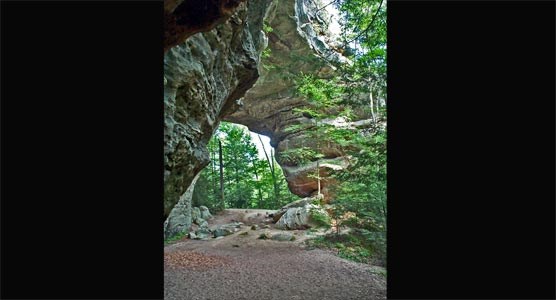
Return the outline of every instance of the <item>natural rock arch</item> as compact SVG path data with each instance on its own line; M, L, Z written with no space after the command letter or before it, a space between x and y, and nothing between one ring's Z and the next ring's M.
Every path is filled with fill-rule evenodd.
M164 58L164 101L165 109L164 162L165 166L164 183L164 213L166 218L178 201L191 201L184 196L194 178L209 162L206 146L220 120L246 125L250 130L270 137L272 146L276 148L277 160L283 169L291 191L300 196L308 196L316 192L316 181L306 175L315 168L312 164L304 165L289 164L279 157L283 150L301 145L308 140L303 132L287 133L283 130L291 124L311 122L306 117L294 113L293 109L306 103L305 99L296 95L292 78L299 73L314 74L320 77L330 77L335 70L330 60L340 62L346 59L327 46L330 41L326 35L318 35L314 27L326 27L321 18L315 14L314 2L310 0L283 0L279 1L249 0L239 4L231 17L210 31L194 34L184 42L168 50ZM327 159L341 161L340 154L332 148L325 149ZM271 50L271 57L264 61L268 68L261 66L261 53L268 46ZM268 22L273 29L267 36L263 31L263 22ZM322 164L323 175L332 165ZM325 179L322 193L327 192Z

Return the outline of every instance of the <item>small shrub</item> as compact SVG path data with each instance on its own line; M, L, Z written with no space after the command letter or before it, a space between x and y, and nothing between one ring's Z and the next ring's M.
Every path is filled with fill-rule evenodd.
M164 242L164 244L170 244L170 243L178 241L182 239L189 234L187 233L189 232L181 232L174 235L169 238L167 238Z
M273 28L266 22L264 22L263 25L263 30L265 33L269 33L273 31Z
M271 55L271 49L269 48L267 48L263 50L261 55L263 59L264 58L269 58Z
M321 236L307 241L308 248L317 248L334 249L340 257L353 261L364 263L371 263L375 265L386 266L386 255L383 249L385 249L385 241L380 233L372 232L373 238L369 238L369 232L364 233L356 230L349 234L343 234L339 235L335 234L330 234L325 236Z
M327 229L331 227L331 220L327 213L324 213L317 209L311 209L310 214L310 216L313 222L319 227L323 227Z

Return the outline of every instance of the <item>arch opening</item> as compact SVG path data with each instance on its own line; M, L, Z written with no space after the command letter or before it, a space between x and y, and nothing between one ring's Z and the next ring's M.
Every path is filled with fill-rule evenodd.
M222 121L207 145L210 161L206 167L201 171L195 184L192 199L192 206L204 206L215 212L231 208L242 209L262 209L275 210L301 198L290 191L283 169L277 162L275 149L271 146L269 137L252 132L246 126Z

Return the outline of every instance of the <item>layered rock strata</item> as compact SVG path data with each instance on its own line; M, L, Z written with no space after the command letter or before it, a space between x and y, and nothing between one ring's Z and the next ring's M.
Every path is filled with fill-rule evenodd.
M193 35L183 43L168 50L164 57L164 169L164 213L166 217L190 185L193 179L209 161L206 145L222 118L235 111L239 107L237 102L260 76L259 69L260 53L264 49L266 40L262 30L263 20L268 4L266 0L251 0L239 4L235 12L227 21L210 31Z
M326 17L323 10L317 13L320 1L306 0L275 0L211 1L207 5L218 5L218 12L221 16L189 30L173 31L167 27L165 39L164 74L164 103L165 107L164 138L164 213L167 217L180 198L187 200L184 196L193 179L210 162L206 145L221 120L246 125L250 130L270 137L272 146L276 149L276 156L283 169L292 192L303 197L315 195L317 188L316 180L308 175L316 168L315 162L302 165L287 160L281 155L285 150L314 144L305 132L286 132L286 127L297 124L308 124L307 131L314 121L295 112L294 108L306 105L308 101L295 93L295 78L300 74L311 74L324 78L332 76L335 69L334 64L348 62L335 49L335 39L327 29ZM325 176L344 165L340 153L333 145L321 149L327 160L320 163L321 176ZM194 2L185 0L165 1L166 12L173 12L167 22L181 22L181 27L186 26L189 12L178 9ZM324 197L329 197L327 186L334 182L326 179L321 182ZM270 56L261 61L261 54L268 44ZM180 205L180 210L189 209L191 205ZM183 15L181 21L177 21L180 10ZM220 9L225 1L227 9ZM210 30L193 34L197 30ZM263 32L263 22L268 28Z

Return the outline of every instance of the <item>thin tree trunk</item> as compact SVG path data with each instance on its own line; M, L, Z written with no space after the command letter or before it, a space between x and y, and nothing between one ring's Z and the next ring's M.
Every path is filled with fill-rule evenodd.
M216 150L213 142L213 146L210 148L211 154L211 171L212 195L214 198L214 203L216 203L218 198L218 190L216 176L216 161L215 163L216 157Z
M319 198L321 194L321 190L320 173L320 157L317 161L317 176L318 188L318 192L317 196L319 196Z
M219 158L220 178L220 193L221 207L223 211L225 209L224 190L224 183L223 168L222 149L222 144L220 140L218 140L219 146Z
M264 146L264 144L261 137L257 134L258 137L262 147L270 169L271 171L271 175L273 180L274 192L274 200L275 208L277 208L278 203L278 199L277 186L275 172L274 168L273 163L269 157Z
M274 190L275 198L275 208L278 208L280 198L279 194L280 194L276 176L275 171L275 166L274 164L275 160L274 156L273 149L271 149L271 154L272 170L272 174Z
M370 102L371 113L373 121L374 122L376 122L376 119L374 109L374 104L372 91L371 90L369 94Z
M320 197L321 195L321 186L320 167L320 157L318 157L317 160L317 166L316 164L317 171L316 169L317 177L318 191L317 196ZM321 143L321 129L320 124L317 119L317 154L320 154L321 150L320 141Z
M234 167L235 185L235 189L237 198L235 199L235 203L236 203L235 207L239 208L243 208L242 205L241 193L239 176L237 164L236 158L235 160L236 155L234 155Z
M384 227L383 229L385 233L387 229L387 214L386 207L383 203L382 207L382 211L384 216Z
M253 166L254 173L257 183L257 187L259 199L258 207L260 208L264 208L263 205L263 201L261 189L258 175L257 171L256 158L253 158L252 162Z

